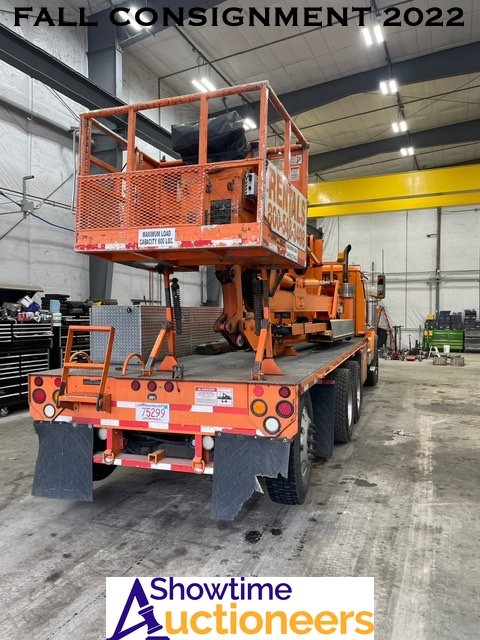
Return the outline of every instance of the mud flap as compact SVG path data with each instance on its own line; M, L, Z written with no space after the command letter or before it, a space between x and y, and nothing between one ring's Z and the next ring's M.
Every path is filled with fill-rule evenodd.
M335 390L334 381L326 380L321 383L316 385L310 389L310 393L312 401L314 429L314 456L328 459L332 457L334 446L334 394Z
M279 439L272 440L262 437L240 436L224 433L215 435L215 452L211 519L232 520L240 510L244 502L252 495L254 491L263 492L257 476L277 477L278 473L288 478L288 472L290 449L290 443Z
M36 465L32 492L33 496L61 499L89 501L93 501L92 458L93 450L93 430L89 425L60 422L49 422L35 421L34 426L39 439L39 450Z

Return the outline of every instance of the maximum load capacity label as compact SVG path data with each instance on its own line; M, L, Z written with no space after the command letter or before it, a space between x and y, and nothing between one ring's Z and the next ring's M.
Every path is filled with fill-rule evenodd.
M138 233L138 244L139 248L153 248L151 249L170 247L175 245L176 235L176 228L164 228L158 229L140 229Z

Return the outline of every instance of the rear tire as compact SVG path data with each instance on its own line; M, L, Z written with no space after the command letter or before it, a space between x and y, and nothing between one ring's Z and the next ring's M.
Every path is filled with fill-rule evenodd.
M367 377L365 383L366 386L376 386L378 381L379 369L379 360L378 353L377 338L375 338L375 353L374 357L372 361L368 367Z
M357 423L361 415L363 399L363 387L360 372L360 366L358 362L351 360L343 364L342 367L350 370L352 379L354 406L354 423Z
M307 392L300 398L298 413L298 432L290 446L290 452L288 478L285 478L279 474L276 478L266 478L266 484L269 496L273 502L290 505L301 505L305 500L311 480L313 452L313 413L311 395Z
M107 465L105 464L92 462L92 479L94 482L103 480L110 476L116 468L116 465ZM94 438L93 453L104 450L105 446L105 442L99 439L95 431Z
M335 381L334 404L334 442L344 444L349 442L352 436L354 419L354 397L351 370L346 368L340 368L333 372L332 377Z

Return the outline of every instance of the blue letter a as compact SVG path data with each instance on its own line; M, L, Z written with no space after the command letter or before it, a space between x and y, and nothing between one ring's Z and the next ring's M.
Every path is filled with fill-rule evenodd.
M142 587L140 580L136 578L119 620L116 628L112 636L106 640L120 640L126 636L134 632L146 624L148 634L153 633L163 628L156 620L153 611L153 607L149 602ZM131 608L134 600L136 600L139 608L137 613L145 619L143 621L126 629L123 628ZM167 637L165 640L169 640Z

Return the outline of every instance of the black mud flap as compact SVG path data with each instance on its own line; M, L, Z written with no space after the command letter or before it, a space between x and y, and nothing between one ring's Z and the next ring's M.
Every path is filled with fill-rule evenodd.
M39 439L39 449L35 471L32 495L39 497L87 501L93 501L92 459L93 447L93 429L88 425L63 422L49 422L35 421L34 426Z
M257 476L275 477L279 474L288 477L290 442L285 442L280 439L271 440L263 437L240 436L224 433L215 435L215 452L211 518L222 520L233 520L246 500L256 491L262 492Z

